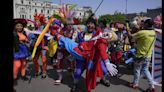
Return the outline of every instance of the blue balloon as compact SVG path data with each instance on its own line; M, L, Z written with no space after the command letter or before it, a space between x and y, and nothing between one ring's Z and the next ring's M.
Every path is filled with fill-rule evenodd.
M125 61L126 64L133 62L134 62L134 58L132 57Z

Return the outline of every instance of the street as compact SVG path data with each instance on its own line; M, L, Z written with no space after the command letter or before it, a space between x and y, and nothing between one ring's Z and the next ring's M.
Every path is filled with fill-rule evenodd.
M69 72L65 69L63 72L63 80L61 85L54 85L54 81L56 77L57 77L56 72L53 68L54 67L48 66L47 75L48 76L44 79L41 79L41 76L39 76L36 78L32 78L31 83L28 83L28 81L24 81L19 78L16 86L13 87L16 89L16 92L70 92L70 89L72 85L72 81L73 81L71 77L71 73ZM127 69L124 65L120 65L120 73L123 74L120 78L111 77L110 82L111 80L111 85L110 87L106 87L99 83L99 79L97 80L97 84L96 89L92 90L92 92L143 92L149 87L148 84L147 80L143 78L141 78L139 85L139 89L135 89L129 88L127 84L132 81L133 78L132 73L132 69ZM79 92L86 92L85 85L85 72L84 72L79 83L78 89L79 87ZM156 86L156 92L162 92L162 87ZM35 69L31 61L27 66L33 69ZM29 72L28 74L27 72L28 76L26 77L30 78ZM34 74L34 71L32 70L33 72L30 74Z

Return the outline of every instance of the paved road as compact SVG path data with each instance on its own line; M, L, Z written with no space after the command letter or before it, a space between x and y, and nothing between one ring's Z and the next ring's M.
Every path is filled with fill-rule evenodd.
M18 79L17 85L14 86L14 87L16 90L16 92L70 92L70 88L72 84L72 80L73 81L71 77L71 73L67 71L68 70L63 71L63 81L61 85L54 85L54 79L57 77L56 72L51 66L48 66L48 68L47 75L48 75L46 79L41 79L41 77L40 76L36 78L32 78L31 83L28 83L28 81L24 81L20 79ZM110 87L106 87L102 85L99 82L99 78L97 81L97 85L96 89L91 92L142 92L148 88L149 87L148 84L147 80L143 78L141 78L139 85L140 88L136 90L133 89L128 87L127 84L128 82L132 81L133 76L132 75L132 69L127 69L125 66L121 65L120 72L124 74L118 79L114 77L111 77L111 85ZM79 85L79 92L86 92L84 80L85 76L85 72L81 78ZM162 87L156 86L156 88L157 92L162 92ZM34 68L33 64L28 64L28 68L29 66L32 70ZM30 77L29 73L28 76L29 77ZM30 73L33 74L33 73L34 72Z

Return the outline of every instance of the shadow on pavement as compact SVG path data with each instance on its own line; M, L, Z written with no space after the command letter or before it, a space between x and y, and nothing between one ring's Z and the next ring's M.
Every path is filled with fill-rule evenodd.
M63 61L63 70L62 74L63 76L61 85L62 84L66 85L71 89L73 85L73 72L72 72L68 70L69 64L66 60L64 63ZM85 79L82 75L81 77L78 84L78 90L79 88L78 92L87 92L86 87ZM58 77L57 73L55 68L51 69L48 69L47 72L48 77L53 79L54 81L55 83L55 81Z
M121 75L125 75L123 74L128 75L133 75L133 67L132 63L128 65L126 64L120 64L119 67L119 72Z

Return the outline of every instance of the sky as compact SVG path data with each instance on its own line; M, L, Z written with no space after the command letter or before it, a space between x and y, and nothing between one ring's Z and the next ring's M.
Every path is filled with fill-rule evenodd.
M160 7L162 7L162 0L127 0L127 13L133 13L146 12L147 9L152 9ZM96 15L98 16L106 14L112 14L116 11L120 12L125 13L126 7L126 0L103 0L103 2L100 7L95 14ZM52 2L56 4L60 4L60 1L61 1L62 5L63 3L65 4L69 3L70 4L77 4L77 7L90 6L91 6L93 11L95 11L95 10L98 6L102 0L56 0L52 0Z

